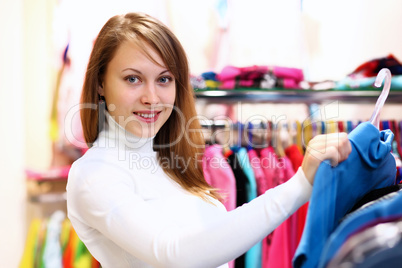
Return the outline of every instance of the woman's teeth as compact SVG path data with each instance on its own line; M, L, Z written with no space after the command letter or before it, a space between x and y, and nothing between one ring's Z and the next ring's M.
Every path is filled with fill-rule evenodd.
M134 113L137 115L141 117L148 118L154 118L156 114L154 113L150 114L138 113Z

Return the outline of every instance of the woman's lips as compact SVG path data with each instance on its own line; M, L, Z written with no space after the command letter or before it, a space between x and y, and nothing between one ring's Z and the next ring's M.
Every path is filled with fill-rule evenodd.
M133 112L134 115L141 121L147 123L152 123L156 122L161 112L162 111L139 111L137 112Z

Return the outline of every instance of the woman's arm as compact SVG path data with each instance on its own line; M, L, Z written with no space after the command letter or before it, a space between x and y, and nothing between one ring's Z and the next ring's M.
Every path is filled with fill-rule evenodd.
M72 168L68 189L69 217L82 222L97 230L132 255L156 267L217 267L241 255L271 232L282 222L309 199L311 192L311 186L305 178L301 169L287 182L267 192L254 200L234 210L211 219L205 225L196 225L180 226L161 217L159 211L140 197L133 189L134 185L131 176L123 172L117 167L108 167L107 172L85 165L85 170L81 167Z

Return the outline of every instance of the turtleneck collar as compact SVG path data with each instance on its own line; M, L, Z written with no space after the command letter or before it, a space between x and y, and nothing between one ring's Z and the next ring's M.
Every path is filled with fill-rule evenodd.
M126 130L119 124L115 121L113 117L105 110L105 122L102 130L99 134L99 136L96 142L96 146L100 147L115 148L124 148L125 150L132 151L147 153L153 153L153 143L155 136L151 137L138 137Z

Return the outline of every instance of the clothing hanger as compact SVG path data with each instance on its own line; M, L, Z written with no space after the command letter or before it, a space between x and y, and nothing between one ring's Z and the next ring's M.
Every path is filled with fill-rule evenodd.
M350 133L353 129L353 127L354 129L353 124L351 120L347 120L347 133Z
M200 120L201 132L206 146L212 145L211 138L213 133L212 128L213 122L210 120Z
M282 124L280 124L279 135L281 147L284 153L287 148L293 144L291 129L291 123L289 122L282 122Z
M247 148L250 149L264 148L267 147L267 137L266 139L267 132L267 124L263 121L261 120L260 122L256 123L249 122L247 127L248 141Z
M298 147L301 152L304 152L305 147L304 146L302 141L303 141L302 125L300 121L296 120L295 125L296 123L296 143Z
M373 113L369 121L378 129L379 129L379 116L382 108L388 96L390 90L391 84L391 78L392 76L390 70L386 68L382 68L379 72L376 78L374 85L375 87L379 87L381 86L383 81L384 81L384 86L380 95L376 103L376 105Z
M285 145L287 148L289 141L288 143L289 137L289 132L285 128L283 123L277 123L276 126L276 145L275 150L278 157L284 157L285 155L284 149Z
M326 128L326 122L325 121L321 121L321 133L319 134L326 134L327 129Z
M392 154L396 156L399 160L400 162L401 158L401 155L399 153L399 145L397 141L398 140L394 138L391 145L392 149ZM394 121L388 120L385 126L393 132L395 136L393 137L397 136L398 130L395 128Z
M248 136L247 145L247 151L249 151L253 149L253 132L252 134L253 124L250 122L248 122L247 131Z
M399 156L402 156L401 139L401 132L400 134L401 129L400 129L396 120L391 120L392 132L393 130L394 136L395 134L394 140L396 143L396 149L398 152Z
M291 145L297 145L295 146L299 147L297 144L298 136L297 121L293 121L289 122L289 127L291 142L290 140Z
M266 141L267 147L271 147L272 145L272 134L273 136L272 131L273 133L272 127L272 123L269 119L266 123L267 128L265 129L267 130L266 135ZM402 124L402 121L401 122Z
M235 152L236 154L242 145L243 140L242 138L244 126L241 122L237 122L232 124L232 129L234 134L233 137L232 144L230 147L231 151Z

